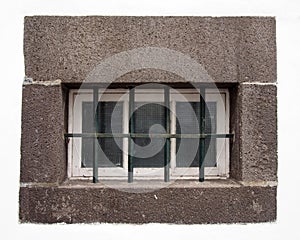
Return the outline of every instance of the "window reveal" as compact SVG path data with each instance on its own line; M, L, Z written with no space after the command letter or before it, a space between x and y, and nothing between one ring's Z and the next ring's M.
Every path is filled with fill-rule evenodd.
M112 134L111 121L114 121L114 132L124 133L124 137L113 138L111 137L99 137L97 140L101 149L98 150L98 162L99 170L104 169L108 170L100 173L104 178L111 168L115 168L127 170L128 156L121 149L128 146L127 138L128 130L123 126L129 125L128 112L129 100L121 101L117 101L117 94L108 91L105 95L107 100L98 102L97 113L99 125L99 133L105 133ZM171 111L177 116L171 119L171 132L174 137L171 136L171 152L176 154L171 154L171 176L176 176L176 169L184 168L197 169L199 166L199 150L191 163L185 161L189 153L189 146L192 141L199 140L194 138L181 138L179 134L195 134L195 132L189 130L193 124L198 124L200 107L199 96L195 99L196 93L186 93L185 95L190 102L183 102L171 92L170 97ZM162 104L162 94L152 93L142 93L136 92L135 111L134 115L135 119L135 124L133 133L140 134L156 133L157 134L165 134L165 129L160 126L165 126L165 108ZM205 170L212 169L211 171L206 171L205 176L228 176L228 143L226 144L225 149L226 154L221 154L218 145L219 138L215 137L205 137L205 152L207 152L205 159ZM69 119L72 123L72 132L90 133L94 132L93 117L93 104L90 90L85 93L81 94L80 101L74 105L72 111L73 115ZM220 99L216 98L213 92L208 92L206 104L205 133L215 134L227 131L229 126L217 129L219 125L228 125L228 117L223 117L228 114L228 108L220 112ZM91 176L93 163L93 138L87 138L83 137L79 139L77 152L72 154L70 161L75 162L79 160L80 164L72 164L73 169L76 165L77 171L70 171L69 177ZM165 166L164 151L162 147L161 150L149 157L138 157L144 153L139 149L135 150L137 157L133 157L133 167L138 172L136 169L144 169L161 168ZM146 136L134 138L134 142L139 146L144 147L152 143L154 150L165 143L165 137L151 139ZM198 119L194 119L191 113L187 111L187 104L191 105ZM81 109L81 114L77 114L81 120L74 118L74 113ZM186 150L178 155L178 149L180 145ZM228 101L225 90L223 92L223 100ZM183 119L183 125L178 125L178 118ZM186 175L196 175L196 171L192 171ZM71 95L76 94L76 90L72 90ZM145 94L147 95L147 101L143 101ZM111 119L113 110L115 119ZM222 118L221 124L217 120ZM77 126L80 121L82 126ZM228 105L225 101L224 107ZM153 126L159 126L154 129ZM220 160L220 154L223 159ZM113 174L110 176L117 176Z

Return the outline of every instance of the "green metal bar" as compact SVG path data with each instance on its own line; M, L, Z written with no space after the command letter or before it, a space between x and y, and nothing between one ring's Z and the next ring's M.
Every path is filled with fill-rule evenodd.
M98 178L98 146L99 148L98 138L95 138L94 140L93 153L93 183L97 183L99 181ZM98 102L98 88L95 87L93 90L93 104L94 122L95 132L96 134L99 130L99 125L98 108L97 110Z
M135 89L133 88L132 87L129 91L129 120L130 118L129 125L129 135L132 137L132 135L130 135L134 132L135 122L134 110L135 96ZM131 138L129 138L128 143L129 152L128 161L128 183L132 183L133 181L133 165L134 147L134 143L132 138Z
M200 89L200 113L199 126L200 134L204 134L205 130L205 106L206 108L205 101L205 89L206 88L202 87ZM204 181L204 168L205 150L205 138L200 138L199 155L199 181L202 182Z
M130 136L130 134L118 133L67 133L69 134L65 134L65 137L82 138L122 138L126 137L129 138Z
M169 182L170 180L170 138L166 138L166 140L164 148L164 180L165 182ZM164 92L164 97L165 115L165 123L166 133L169 134L170 134L170 91L169 87L165 87Z
M64 135L67 138L131 138L129 137L138 138L188 138L192 139L199 138L208 138L206 137L213 138L233 138L234 134L170 134L166 133L164 134L156 133L152 134L146 133L133 133L129 134L125 133L68 133Z

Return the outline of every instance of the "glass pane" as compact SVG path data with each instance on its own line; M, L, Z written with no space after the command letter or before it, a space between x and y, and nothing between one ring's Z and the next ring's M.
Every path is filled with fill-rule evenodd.
M165 133L164 126L165 122L164 109L165 107L157 103L135 102L135 109L137 109L135 112L135 133ZM164 138L154 138L151 142L150 138L138 138L134 139L135 143L144 148L135 148L135 156L137 156L133 158L133 163L134 167L147 168L164 167Z
M196 125L199 125L198 120L199 119L200 103L198 102L189 102L191 103L184 102L176 102L176 117L177 115L176 124L176 133L195 133ZM199 150L195 157L190 155L189 146L195 144L196 139L176 139L176 153L177 151L176 160L176 167L199 167ZM217 115L216 106L216 102L206 102L207 107L206 111L205 126L205 133L216 133L216 119ZM207 138L205 141L205 151L206 153L204 167L216 167L216 139L211 139ZM188 162L187 159L193 159L193 162ZM179 145L182 150L178 153ZM179 123L178 119L180 117L181 125ZM187 105L191 104L191 108ZM196 116L197 120L194 119Z
M98 108L99 123L100 129L98 130L102 133L112 133L111 124L113 120L114 122L115 132L122 133L123 109L123 102L98 102ZM100 143L101 148L98 153L99 158L98 163L99 167L110 167L123 166L122 155L122 148L123 138L99 138L98 142ZM82 102L82 131L90 133L94 131L93 119L94 115L93 110L93 102ZM93 159L93 139L89 138L82 138L82 167L92 168ZM112 119L112 113L114 110L114 119Z

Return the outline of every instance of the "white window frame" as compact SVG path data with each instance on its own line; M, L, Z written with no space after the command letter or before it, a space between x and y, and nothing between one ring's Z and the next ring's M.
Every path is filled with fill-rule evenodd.
M93 93L91 89L81 90L72 89L69 93L69 107L68 130L71 133L82 133L82 101L93 101ZM229 133L229 93L227 89L206 89L206 101L215 101L217 104L217 133ZM69 138L68 151L68 178L91 178L92 174L92 168L81 168L81 138ZM205 167L205 177L209 179L224 178L229 177L229 140L226 138L217 138L217 167ZM99 101L101 96L101 101L118 101L122 96L123 106L123 133L129 133L128 105L129 107L128 90L120 89L106 89L104 94L101 95L104 89L99 89ZM199 101L199 93L193 89L176 89L176 91L170 90L170 106L171 112L170 121L170 127L171 133L175 133L176 129L176 118L175 114L176 106L176 101L182 100L182 95L189 101ZM171 178L196 178L199 173L198 167L182 168L176 167L176 138L171 138L170 174ZM98 168L100 178L127 178L128 172L128 139L123 137L123 167L105 168ZM164 102L164 97L163 90L153 89L137 89L135 95L135 101L152 102ZM163 168L134 168L134 178L162 178L164 170ZM177 91L181 94L176 93Z
M216 133L229 133L229 93L227 89L206 89L205 98L205 102L216 102L217 106L217 124ZM229 143L228 139L224 138L216 138L217 160L217 167L205 167L204 174L206 178L225 178L229 177ZM199 175L199 171L198 167L180 168L176 167L176 138L171 138L171 175L177 178L181 176L182 172L184 172L184 178L194 178ZM196 92L196 90L184 89L179 90L180 94L171 94L170 101L171 101L170 106L172 113L176 113L176 101L180 101L183 97L187 100L191 102L195 102L199 101L199 93ZM171 114L171 133L174 134L176 133L176 114Z

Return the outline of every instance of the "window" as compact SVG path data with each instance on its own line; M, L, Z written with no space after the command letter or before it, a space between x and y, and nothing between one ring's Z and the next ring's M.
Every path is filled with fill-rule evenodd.
M120 133L129 134L129 105L128 90L116 89L103 90L99 89L99 99L97 111L100 133ZM171 89L170 94L170 128L171 134L191 134L198 133L198 115L200 107L199 94L195 89ZM135 93L135 122L134 133L165 133L164 127L165 119L163 102L164 98L163 90L155 89L138 89ZM98 150L98 167L99 177L114 178L126 178L128 173L128 137L120 138L99 138L97 143L101 146ZM136 146L134 160L134 176L140 178L162 178L164 171L164 138L145 138L134 138ZM170 156L170 170L171 178L193 178L198 176L199 158L198 148L199 138L171 138ZM93 117L93 91L88 90L71 90L69 97L69 133L90 133L94 132ZM206 103L207 111L205 133L229 133L229 95L227 89L206 89ZM93 147L93 138L75 138L69 138L68 163L68 177L92 177ZM205 138L205 177L210 178L227 178L229 173L229 143L227 138Z

